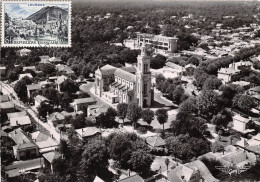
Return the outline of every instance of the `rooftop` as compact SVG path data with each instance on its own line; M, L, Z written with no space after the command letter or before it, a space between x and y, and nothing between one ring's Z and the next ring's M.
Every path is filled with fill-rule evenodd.
M117 182L144 182L144 179L140 176L137 174L135 174L135 175L127 177L123 179L117 180Z
M13 102L11 101L7 102L4 102L0 103L0 110L3 109L8 109L16 107L15 106Z
M0 95L0 102L8 102L10 100L9 95Z
M68 79L68 77L63 75L61 76L59 76L56 81L57 84L61 84L62 83L66 80Z
M41 85L39 84L33 84L29 85L26 85L28 91L29 90L37 90L41 89Z
M43 156L48 162L52 163L54 159L56 159L62 156L61 155L59 152L55 151L52 152L50 152L43 154Z
M29 139L29 138L22 129L18 128L19 129L16 129L8 134L10 135L9 136L13 139L16 144L28 143L32 141Z
M26 116L27 115L26 111L21 111L21 112L7 113L8 120L9 119L15 117Z
M29 116L20 116L18 117L14 117L10 118L10 126L15 127L13 126L27 125L31 124L31 120L30 120Z
M150 146L155 147L161 147L166 145L165 141L159 136L150 136L146 138L146 141Z
M117 68L113 66L106 64L108 65L106 65L102 67L95 71L98 72L99 72L103 75L110 75L114 74L114 73Z
M134 82L136 80L136 76L135 75L124 70L119 68L117 68L114 74L116 75L114 76L119 76L119 77L129 81Z
M96 101L93 97L90 97L86 98L74 99L74 102L73 103L77 104L90 103L96 102Z
M85 127L87 128L77 129L76 131L81 137L85 137L92 136L98 133L101 133L101 130L99 128L95 127Z
M245 118L237 114L234 116L233 115L233 120L236 120L244 123L248 123L250 120L251 119Z
M50 100L45 97L41 95L37 95L35 98L35 102L36 101L40 103L44 101L48 101Z

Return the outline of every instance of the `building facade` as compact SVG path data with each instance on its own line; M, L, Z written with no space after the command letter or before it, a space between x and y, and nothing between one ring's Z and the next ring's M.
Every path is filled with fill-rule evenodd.
M150 61L150 56L148 56L146 52L145 41L141 47L141 54L137 58L137 67L127 67L117 68L110 65L106 65L101 68L97 69L95 73L95 94L100 97L101 97L108 102L112 104L121 103L137 103L141 107L148 107L152 104L153 94L151 82Z
M162 51L174 53L177 52L178 38L174 37L169 37L161 35L156 35L144 33L137 33L137 40L138 46L142 46L142 45L145 40L145 44L150 45L151 45L157 50L162 50Z

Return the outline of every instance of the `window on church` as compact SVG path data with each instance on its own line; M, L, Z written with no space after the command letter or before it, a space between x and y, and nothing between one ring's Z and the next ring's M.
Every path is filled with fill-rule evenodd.
M144 72L148 72L148 64L144 64Z
M144 94L147 94L147 85L148 84L144 83Z
M139 63L139 69L141 72L141 63Z
M138 82L138 93L140 93L140 84Z

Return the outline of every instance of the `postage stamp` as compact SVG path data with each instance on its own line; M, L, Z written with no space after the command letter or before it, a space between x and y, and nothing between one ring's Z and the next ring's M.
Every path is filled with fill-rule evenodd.
M4 47L71 47L71 1L65 0L55 1L41 0L25 1L15 0L17 1L2 0L1 5L2 10L1 19L2 17L1 26L1 46Z

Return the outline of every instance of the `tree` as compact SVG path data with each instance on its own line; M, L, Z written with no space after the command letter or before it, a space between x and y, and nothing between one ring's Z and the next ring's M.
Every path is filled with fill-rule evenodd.
M76 93L79 89L78 85L71 80L69 79L68 79L64 81L61 86L61 90L64 92L69 93Z
M144 109L142 112L142 119L150 125L152 121L154 118L154 112L148 108L149 109Z
M216 159L209 159L205 157L202 157L201 160L206 166L214 177L218 179L220 179L220 175L224 174L220 171L220 170L215 167L218 166L220 167L224 165L218 160Z
M50 115L53 111L53 108L50 104L45 102L41 102L39 107L37 109L39 117L40 116L44 118L46 117L49 112Z
M96 121L96 125L100 126L101 127L110 128L119 126L118 125L118 124L115 120L116 114L117 116L117 111L114 109L110 107L109 107L107 111L105 113L101 113L97 118Z
M196 66L198 66L200 62L198 58L199 57L193 56L191 56L187 61L187 62Z
M246 112L249 112L252 108L256 106L256 104L253 98L247 95L241 94L236 95L233 99L233 106L236 107L240 108L241 109Z
M217 142L212 143L211 148L212 152L215 152L213 153L218 152L223 152L223 156L224 154L225 148L224 147L220 142L216 141Z
M119 103L117 106L117 115L121 118L123 119L123 124L124 122L125 117L126 119L127 113L128 104L124 103Z
M138 120L139 118L140 120L142 111L141 107L140 107L136 104L134 103L132 103L128 105L127 112L127 118L133 122L134 126L135 126L135 125Z
M222 81L220 80L215 76L212 76L208 77L205 81L203 85L203 89L209 90L213 90L217 89L222 85Z
M149 171L152 163L154 159L154 157L150 154L149 154L145 151L141 150L137 150L132 153L130 159L128 161L129 166L130 164L130 168L131 170L141 174L145 174L144 173Z
M34 82L30 78L26 76L23 78L15 84L14 89L14 90L18 96L23 102L27 100L27 89L26 85L29 85Z
M108 164L109 155L108 152L107 147L104 140L100 139L93 139L84 146L84 150L82 154L82 159L80 163L80 172L82 180L88 181L91 178L97 174L97 172L106 168L107 168Z
M155 69L159 69L163 67L164 65L165 67L166 57L160 54L155 55L157 56L151 58L150 63L151 68Z
M170 154L172 154L186 162L190 161L193 158L201 155L206 153L210 151L210 142L202 138L192 137L188 134L184 135L180 135L176 137L170 137L166 139L166 146L169 151Z
M122 134L118 135L110 136L109 139L110 145L109 143L108 150L111 158L117 161L121 167L127 169L129 168L129 164L126 162L130 159L133 147L131 142L128 137L125 136L127 135Z
M179 104L181 100L182 96L184 93L185 92L182 86L178 86L173 90L175 91L171 94L173 101L174 101Z
M54 172L58 173L60 175L58 176L63 176L66 172L67 168L68 170L68 165L65 159L61 159L63 158L61 157L58 158L53 160L53 168Z
M158 109L155 113L156 116L159 123L163 125L163 131L164 129L164 124L167 122L168 118L168 114L166 109Z
M179 112L193 113L195 114L197 113L196 98L194 97L189 97L188 99L182 102L179 106Z
M12 82L18 79L18 75L15 71L12 71L8 72L8 78L10 82Z
M60 94L59 95L59 101L60 99L59 103L62 109L67 109L70 105L71 101L72 103L72 98L67 94L69 93L62 93Z
M217 111L219 104L218 96L217 93L212 90L203 90L197 98L197 107L200 115L211 116Z

